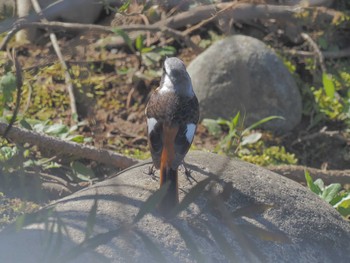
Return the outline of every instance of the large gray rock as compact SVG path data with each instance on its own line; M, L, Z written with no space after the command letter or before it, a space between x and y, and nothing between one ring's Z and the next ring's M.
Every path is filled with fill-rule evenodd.
M108 4L121 4L121 0L106 0L102 1L98 0L37 0L42 10L43 17L50 21L58 21L91 24L95 22L100 15L103 8ZM17 10L17 15L22 18L25 22L33 22L40 21L40 17L33 11L31 0L16 0ZM31 42L37 38L37 33L35 29L26 29L19 31L16 35L16 40L19 41L27 40Z
M60 263L72 255L70 251L84 240L87 224L93 227L92 236L114 230L108 234L103 234L92 240L103 244L94 249L94 243L85 243L80 249L85 249L83 254L77 254L72 262L155 262L194 262L194 257L199 262L337 262L350 262L350 224L342 219L336 210L307 189L292 181L262 168L243 162L204 152L191 152L187 159L195 183L190 184L184 175L180 176L180 199L184 198L186 193L195 188L201 195L184 211L176 218L168 221L155 212L148 214L133 226L132 223L140 208L158 187L158 182L142 172L148 168L149 163L140 164L123 172L118 176L76 193L57 202L39 213L37 218L49 218L48 222L56 222L55 227L51 227L51 223L43 224L28 223L27 228L16 233L9 228L0 233L0 262L54 262L55 257ZM213 182L205 188L201 187L206 179ZM190 199L191 194L185 196Z
M239 111L246 113L245 124L249 125L258 121L266 117L275 115L284 117L286 120L273 120L265 124L263 127L270 130L283 132L291 130L298 124L301 119L302 108L300 95L294 79L277 55L262 42L251 37L240 35L236 35L220 41L218 41L192 61L188 68L194 87L196 93L200 103L201 113L201 118L221 118L231 119Z

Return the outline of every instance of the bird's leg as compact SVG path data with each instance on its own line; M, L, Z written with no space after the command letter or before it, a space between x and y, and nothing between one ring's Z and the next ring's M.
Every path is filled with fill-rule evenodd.
M189 181L191 185L193 180L194 182L195 180L192 176L191 174L192 170L190 170L190 169L186 167L186 162L184 161L183 160L182 165L185 171L184 172L188 181Z
M156 170L154 164L151 165L147 167L149 168L145 171L142 172L145 174L151 176L152 179L155 180L156 180L156 176L155 174Z

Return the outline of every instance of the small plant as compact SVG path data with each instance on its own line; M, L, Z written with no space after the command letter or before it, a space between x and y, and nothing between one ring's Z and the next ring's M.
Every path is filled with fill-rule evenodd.
M15 75L11 72L8 72L0 78L0 99L1 103L0 108L0 117L4 114L6 110L9 110L9 104L14 100L13 95L16 89L16 79Z
M344 118L344 107L341 99L336 91L334 81L332 77L325 73L323 73L322 77L323 89L315 89L313 86L311 89L315 100L316 106L317 111L314 120L316 120L314 124L323 119L329 118L331 120L340 120Z
M44 133L48 135L56 137L66 141L70 141L78 143L89 142L91 142L92 138L77 134L73 134L78 130L79 127L86 125L86 123L84 122L80 122L72 127L68 127L68 126L63 124L53 123L49 121L29 120L24 118L20 121L20 125L24 128L38 132Z
M251 132L256 128L261 125L271 120L276 119L284 119L279 116L271 116L263 119L253 124L247 128L243 128L244 120L241 116L239 111L231 120L220 118L218 120L204 119L202 123L208 128L209 132L217 136L221 131L220 125L228 129L227 135L224 137L216 149L217 153L221 151L228 155L237 153L241 146L251 144L257 142L263 135L259 132Z
M264 166L271 164L294 164L298 161L293 154L287 153L284 147L280 146L275 146L267 147L264 142L260 140L263 134L253 130L262 124L277 118L282 119L282 117L276 116L271 116L263 119L246 128L243 127L243 121L241 118L239 111L232 120L226 120L221 118L217 120L209 119L204 119L202 124L207 127L209 133L216 137L220 137L222 133L222 128L228 129L227 133L223 138L215 150L216 152L238 157L246 161Z
M339 183L333 183L327 186L325 186L322 179L318 179L314 181L311 176L307 170L305 170L305 178L309 189L331 205L346 219L350 220L350 191L341 190L343 189Z
M95 176L94 171L89 167L78 161L71 161L69 167L66 167L59 162L55 161L56 157L50 158L42 158L30 147L25 147L9 143L2 139L0 150L0 162L1 166L0 171L5 174L10 174L17 171L37 169L42 170L49 170L60 168L66 169L66 173L65 173L70 180L75 182L84 181L91 181ZM52 136L57 137L63 140L70 141L78 143L89 142L91 139L78 134L74 134L80 125L84 123L80 123L70 128L63 124L52 124L48 121L44 122L36 120L28 120L22 119L19 124L25 128L36 132L40 132Z
M288 164L292 165L297 163L297 159L294 154L288 153L283 146L270 146L268 147L264 141L261 140L255 143L250 144L243 148L238 152L238 157L243 160L252 163L262 166L273 165Z
M175 55L176 51L175 47L169 46L155 46L153 45L148 47L143 44L145 39L144 35L140 35L135 39L134 43L127 33L120 29L116 28L112 31L118 35L122 37L125 42L130 50L131 51L139 56L140 60L146 67L150 67L158 65L158 64L163 58L167 56L171 56Z

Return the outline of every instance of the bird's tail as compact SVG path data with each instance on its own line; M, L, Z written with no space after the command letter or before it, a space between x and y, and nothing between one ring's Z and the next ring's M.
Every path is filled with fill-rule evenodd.
M168 151L165 149L163 149L161 158L160 173L160 185L161 187L168 182L169 182L169 184L167 192L163 199L160 201L160 205L159 207L162 213L163 212L167 212L174 208L178 203L178 174L177 169L173 169L169 164L169 160Z

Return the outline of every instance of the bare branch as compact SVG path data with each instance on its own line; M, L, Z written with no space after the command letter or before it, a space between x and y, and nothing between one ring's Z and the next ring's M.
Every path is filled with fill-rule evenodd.
M347 48L342 50L336 51L326 51L322 52L323 57L329 59L337 59L339 58L350 57L350 48ZM310 51L306 51L290 49L283 49L281 50L283 53L287 53L293 55L308 57L314 57L315 55L315 53Z
M298 20L298 15L308 11L310 17L314 18L314 23L320 23L324 24L329 23L337 16L342 13L333 10L321 7L305 8L298 6L288 6L266 5L260 5L245 3L239 3L234 5L231 3L221 3L216 5L209 5L199 6L190 10L168 18L168 19L160 21L154 24L158 26L166 26L172 28L180 28L189 25L195 24L214 16L218 19L225 18L232 18L237 22L242 22L254 19L269 19L273 18L282 21L294 21ZM224 10L224 13L219 11Z
M138 162L137 160L122 155L108 150L102 149L98 149L94 147L79 144L65 141L52 137L16 127L12 127L9 131L7 137L8 138L17 143L21 143L22 144L27 143L36 145L40 148L49 150L58 155L62 155L75 156L80 158L84 158L92 160L109 165L113 166L120 169L124 169ZM0 134L4 133L8 126L9 125L0 121Z
M85 31L85 30L101 32L109 33L113 33L116 28L108 26L97 25L89 24L69 23L59 22L31 22L29 23L25 23L17 24L4 38L0 46L0 50L3 50L11 39L19 30L32 27L50 30L58 29L73 30L78 30ZM175 37L181 38L185 42L192 46L196 46L190 39L190 38L182 34L182 32L176 30L165 26L153 25L130 25L126 26L121 26L117 28L127 32L138 31L162 32L172 37L177 36Z

